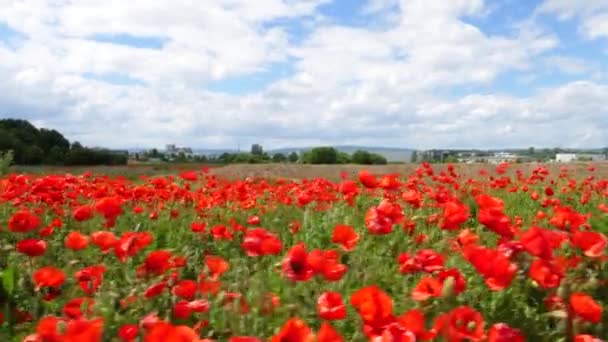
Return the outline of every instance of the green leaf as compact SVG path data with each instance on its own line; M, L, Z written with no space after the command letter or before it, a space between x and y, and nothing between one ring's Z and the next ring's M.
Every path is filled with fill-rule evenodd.
M15 268L16 267L12 266L2 271L2 284L4 289L8 295L12 295L13 292L15 288L15 281L16 283L15 274Z

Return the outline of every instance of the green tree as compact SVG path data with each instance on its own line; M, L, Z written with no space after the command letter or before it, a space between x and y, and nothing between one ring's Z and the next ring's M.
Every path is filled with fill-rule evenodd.
M299 155L295 152L291 152L288 157L289 162L294 163L298 162L299 158L300 159Z
M372 153L370 154L371 164L378 165L384 165L388 163L387 159L383 156L379 154L375 153Z
M63 151L67 151L69 149L70 145L69 141L64 137L58 131L41 128L39 132L38 142L38 146L40 146L47 154L53 147L57 147Z
M337 157L336 163L341 164L348 164L352 162L351 156L347 153L343 152L338 152Z
M367 151L362 150L358 150L353 153L352 158L352 162L356 164L360 164L367 165L372 164L372 158L371 154Z
M272 161L276 163L280 163L285 162L287 161L287 157L284 154L280 153L275 153L272 157Z
M36 145L31 145L33 146L28 146L26 149L25 156L23 160L24 164L30 165L34 165L41 164L44 158L44 152L41 148Z
M336 149L332 147L315 147L310 152L310 163L315 164L336 164L338 160L338 153Z
M45 162L54 165L58 165L63 163L65 159L65 155L66 151L64 150L59 146L55 145L49 151L45 159Z

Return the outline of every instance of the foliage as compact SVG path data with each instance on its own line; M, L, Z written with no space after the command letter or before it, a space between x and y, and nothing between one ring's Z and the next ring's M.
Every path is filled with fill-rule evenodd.
M315 147L306 155L305 162L312 164L336 164L338 161L338 152L335 148L331 147Z
M26 120L14 119L0 119L0 151L12 150L14 153L14 160L15 164L24 165L38 165L42 164L57 165L98 165L102 164L113 165L125 165L128 157L124 156L117 157L116 154L109 151L86 149L78 142L71 144L59 131L42 128L38 129Z
M608 301L608 263L606 258L608 206L608 179L591 168L578 178L566 168L552 175L546 168L502 164L471 180L458 166L436 167L424 164L409 175L376 175L363 171L356 178L334 183L322 178L303 181L251 179L226 180L202 171L184 171L177 177L153 177L132 181L100 175L71 176L17 175L0 179L0 240L0 341L199 341L204 338L215 341L308 341L316 334L316 341L408 341L419 340L456 341L591 341L608 336L608 316L602 311Z
M369 151L358 150L353 153L352 158L352 162L356 164L370 165L375 164L387 164L387 159L382 156L378 154L374 153L370 153Z
M13 152L14 151L10 150L9 151L3 152L0 151L0 176L8 174L11 166L13 162Z
M336 161L337 164L348 164L352 162L351 157L349 154L344 152L338 151Z
M298 154L295 152L291 152L288 157L289 162L294 163L298 162L300 158Z
M280 163L288 161L288 157L281 153L275 153L272 157L272 161L276 163Z

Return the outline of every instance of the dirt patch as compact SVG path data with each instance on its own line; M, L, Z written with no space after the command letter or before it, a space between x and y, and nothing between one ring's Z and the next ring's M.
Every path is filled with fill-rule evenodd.
M278 178L297 179L322 177L334 181L340 180L340 174L344 172L351 177L356 176L360 170L365 169L375 174L386 174L397 173L403 175L411 174L418 166L414 164L370 165L313 165L291 164L239 164L237 165L230 165L213 169L213 173L219 176L234 179L242 179L248 177L258 177L274 179ZM590 174L587 170L589 163L555 164L543 164L528 163L512 165L510 173L512 174L518 169L528 176L535 167L546 166L552 174L558 174L561 167L567 166L571 174L578 178L585 177ZM492 170L497 166L488 164L455 164L454 166L457 172L466 177L477 177L481 169ZM608 177L608 163L595 163L595 174L600 177ZM446 169L448 165L433 165L435 171L439 172Z

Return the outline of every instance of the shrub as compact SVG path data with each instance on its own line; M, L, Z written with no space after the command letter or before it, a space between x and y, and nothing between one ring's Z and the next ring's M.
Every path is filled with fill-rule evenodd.
M332 147L315 147L310 152L310 164L336 164L338 161L338 153L336 149Z
M11 150L4 152L0 152L0 175L5 175L9 173L9 171L11 164L12 164L14 155L12 150Z

